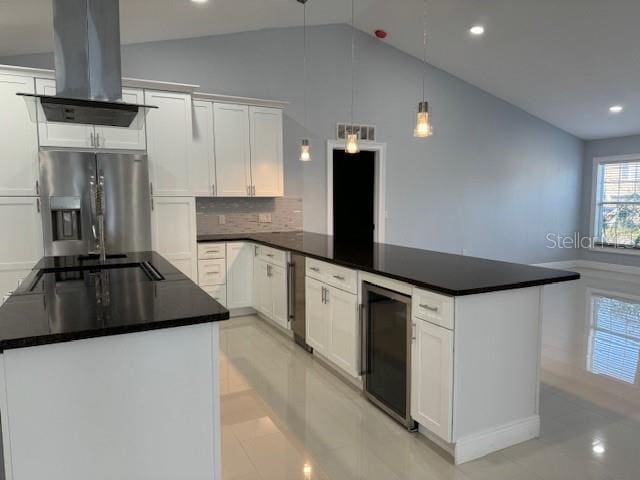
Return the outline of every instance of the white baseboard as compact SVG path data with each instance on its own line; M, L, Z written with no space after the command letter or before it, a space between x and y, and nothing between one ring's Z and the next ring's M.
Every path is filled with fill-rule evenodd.
M530 417L498 427L498 428L465 437L457 440L454 449L454 460L457 465L471 461L480 458L497 451L538 437L540 433L540 418L538 414Z

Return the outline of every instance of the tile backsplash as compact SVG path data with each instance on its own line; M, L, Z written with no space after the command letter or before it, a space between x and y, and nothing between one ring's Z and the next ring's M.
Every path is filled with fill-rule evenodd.
M197 226L198 234L225 234L267 232L296 231L302 230L302 198L233 198L196 198ZM224 224L220 223L220 215L224 215Z

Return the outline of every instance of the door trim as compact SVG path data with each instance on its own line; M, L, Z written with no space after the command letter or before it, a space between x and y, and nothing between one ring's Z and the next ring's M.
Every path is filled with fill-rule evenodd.
M380 243L385 243L386 203L386 151L387 147L386 143L367 142L360 144L361 151L369 151L375 153L374 207L374 214L376 222L376 227L374 231L374 241ZM340 140L328 140L327 143L327 210L327 235L333 235L333 151L336 149L345 149L346 145L344 141Z

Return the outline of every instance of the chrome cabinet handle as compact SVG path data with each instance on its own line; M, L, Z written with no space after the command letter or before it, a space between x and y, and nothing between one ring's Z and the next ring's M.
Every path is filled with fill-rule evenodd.
M37 212L40 213L41 213L41 202L40 198L37 198L36 201Z
M345 277L340 275L333 275L334 278L340 280L340 281L344 281L345 279Z
M267 257L273 258L275 256L272 254L266 254Z
M325 288L323 285L321 288L321 303L324 304L325 302Z
M320 269L316 267L309 267L310 270L316 272L320 272Z
M420 307L427 310L434 312L438 312L438 307L433 307L427 304L419 304Z
M416 327L416 323L412 323L412 329L411 338L412 342L415 342L416 338L416 332L415 334Z
M95 142L94 135L95 135L92 131L90 134L90 145L93 147L95 147Z
M217 275L221 272L217 271L211 271L204 273L209 276L213 275Z
M100 148L100 134L98 133L95 134L96 142L96 147Z
M37 179L35 183L36 195L40 195L40 189L39 182Z
M251 187L247 185L247 196L251 196L250 188Z
M150 185L150 193L152 197L154 194L154 189L153 182L151 182Z
M212 184L212 195L215 196L216 196L216 185L214 184Z

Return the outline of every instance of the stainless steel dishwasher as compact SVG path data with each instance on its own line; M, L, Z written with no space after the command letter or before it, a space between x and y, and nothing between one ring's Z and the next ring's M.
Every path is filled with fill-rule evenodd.
M288 281L289 318L294 337L296 343L310 353L314 350L306 342L306 302L305 298L306 284L305 280L306 270L306 260L304 256L299 254L291 253L288 268L288 272L289 276Z

